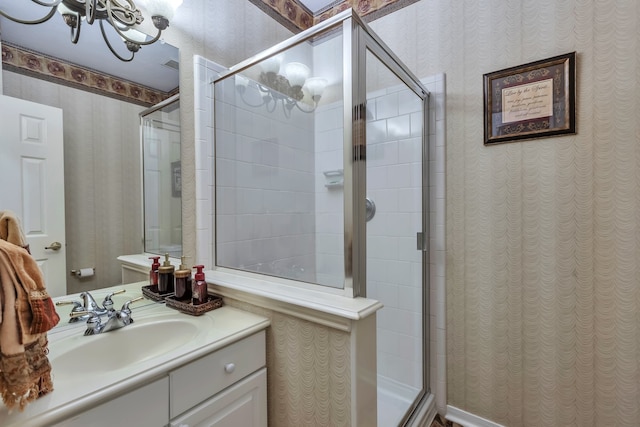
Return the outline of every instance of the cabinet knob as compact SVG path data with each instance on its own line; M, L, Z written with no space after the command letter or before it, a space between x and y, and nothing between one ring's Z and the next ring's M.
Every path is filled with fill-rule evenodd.
M230 374L234 372L236 367L234 363L226 363L224 367L225 372Z

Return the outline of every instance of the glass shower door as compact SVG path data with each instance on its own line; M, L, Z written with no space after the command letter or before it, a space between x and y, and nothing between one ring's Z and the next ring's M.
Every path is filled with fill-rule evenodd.
M423 272L423 252L417 249L416 236L423 231L423 100L372 52L367 49L366 62L366 171L367 220L366 233L367 297L379 300L384 304L377 318L378 422L380 426L403 425L415 404L423 396L426 389L424 333L425 324L424 309L426 276Z

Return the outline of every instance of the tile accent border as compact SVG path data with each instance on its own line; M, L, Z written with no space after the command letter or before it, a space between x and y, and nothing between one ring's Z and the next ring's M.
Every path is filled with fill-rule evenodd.
M82 67L11 44L3 42L1 46L3 69L25 75L68 86L143 106L149 107L158 103L178 92L178 88L170 92L163 92L87 68Z
M305 30L349 8L353 8L359 16L367 22L377 19L418 1L419 0L339 0L334 2L324 9L315 14L297 0L249 0L255 5L284 26L286 28L295 33Z

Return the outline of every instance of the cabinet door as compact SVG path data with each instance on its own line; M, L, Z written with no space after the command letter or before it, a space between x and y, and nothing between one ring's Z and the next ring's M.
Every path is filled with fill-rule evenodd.
M165 426L169 418L168 412L169 384L168 376L163 378L84 412L55 425L55 427L108 427L119 426L154 427Z
M255 373L208 400L190 410L170 423L170 427L267 427L267 401L266 368L263 368Z

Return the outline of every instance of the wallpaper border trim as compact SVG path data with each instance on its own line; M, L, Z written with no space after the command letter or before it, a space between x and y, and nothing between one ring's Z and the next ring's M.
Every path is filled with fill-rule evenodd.
M253 4L293 33L297 33L317 24L352 7L356 12L365 22L369 22L389 14L418 1L419 0L373 0L369 1L351 0L342 0L336 1L314 14L310 10L297 0L248 0Z
M152 106L168 98L178 92L178 88L170 92L164 92L77 65L5 42L1 46L3 70L10 71L51 82L101 95L147 107Z

